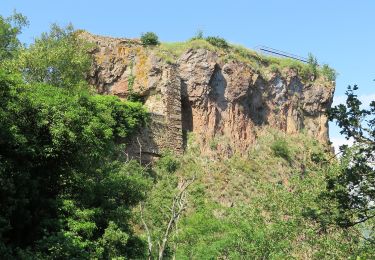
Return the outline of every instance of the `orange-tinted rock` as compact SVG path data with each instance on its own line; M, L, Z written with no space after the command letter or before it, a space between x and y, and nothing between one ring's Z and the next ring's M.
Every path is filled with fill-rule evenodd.
M142 154L143 159L148 160L154 156L158 156L165 150L171 150L179 154L183 152L187 132L194 132L200 144L203 152L209 152L211 142L215 137L226 141L222 143L215 148L227 155L235 151L244 153L254 142L258 130L264 126L270 126L292 134L303 130L321 142L328 142L328 123L326 112L332 102L334 83L319 79L305 84L293 69L288 69L284 74L274 73L266 78L249 65L238 61L223 62L217 53L204 49L191 49L182 54L175 64L169 64L157 57L154 49L143 47L138 41L97 36L85 34L84 37L98 46L93 52L95 63L89 77L89 82L101 92L126 97L129 93L129 78L135 78L131 90L142 96L151 115L152 121L149 126L141 130L128 147L129 154Z

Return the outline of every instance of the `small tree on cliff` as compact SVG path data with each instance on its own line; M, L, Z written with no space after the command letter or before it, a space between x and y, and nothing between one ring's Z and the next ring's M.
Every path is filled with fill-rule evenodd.
M53 24L49 33L44 33L26 50L22 54L16 62L28 83L43 82L58 87L71 89L80 85L86 85L85 77L90 68L92 61L92 56L90 56L89 51L92 46L87 42L79 38L75 32L74 27L70 25L63 27Z
M141 41L143 45L154 46L154 45L158 45L160 43L158 37L155 33L151 32L148 32L141 35Z
M338 176L329 179L327 196L335 201L337 206L337 210L334 215L335 222L342 227L350 227L365 222L369 223L369 228L373 230L374 226L371 222L375 219L375 152L375 101L372 101L369 108L361 108L361 102L355 92L359 88L355 85L354 87L349 86L346 92L347 99L345 104L341 104L332 108L329 113L329 119L334 120L341 129L340 133L344 135L348 139L353 139L354 143L352 147L344 146L339 147L342 153L341 162L341 168Z

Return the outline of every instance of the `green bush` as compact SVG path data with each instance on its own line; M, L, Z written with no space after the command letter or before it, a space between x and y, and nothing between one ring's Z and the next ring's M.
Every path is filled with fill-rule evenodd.
M327 79L331 81L335 81L337 76L337 72L333 69L331 68L326 64L325 63L322 67L321 72L323 76Z
M309 73L313 75L315 77L317 77L318 69L318 63L317 59L313 54L309 53L308 56L308 67Z
M53 24L49 33L44 33L31 44L29 48L22 53L16 62L24 77L28 83L43 82L52 85L56 87L72 89L80 84L82 85L86 84L85 80L86 75L89 70L92 63L92 56L88 53L92 45L78 37L74 30L74 26L70 25L63 27Z
M291 158L290 153L287 142L283 139L276 139L272 145L271 144L271 148L274 153L274 155L285 159L285 160L290 161Z
M191 38L190 41L196 40L200 40L204 39L203 35L203 31L202 30L198 30L194 36L194 37Z
M275 64L271 64L269 67L270 71L273 73L278 73L279 71L279 67Z
M167 152L158 160L157 165L158 168L165 171L169 173L173 173L174 172L179 168L180 164L176 157L177 156L174 156L172 152Z
M208 36L210 37L206 37L206 41L207 41L214 46L221 48L225 48L223 49L229 48L229 46L228 42L224 39L220 37Z
M141 40L142 44L148 46L152 46L159 45L159 43L160 43L157 35L153 32L148 32L141 35Z
M89 45L77 38L72 27L63 28L53 25L50 32L44 34L26 49L18 46L18 41L14 37L19 33L17 28L8 31L9 26L0 15L0 36L8 37L15 44L9 49L0 43L0 181L0 255L2 259L111 259L121 257L128 259L144 259L144 248L142 240L133 230L130 220L130 210L143 200L151 182L144 168L135 161L126 162L120 142L125 142L146 122L148 115L141 103L133 102L125 102L114 96L95 94L84 80L91 63L91 58L87 52Z
M209 142L209 146L211 150L217 150L218 145L219 141L218 142L217 138L213 137L215 138L212 138Z

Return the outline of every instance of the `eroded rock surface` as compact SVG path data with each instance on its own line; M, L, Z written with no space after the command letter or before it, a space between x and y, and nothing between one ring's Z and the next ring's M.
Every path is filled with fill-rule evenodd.
M97 36L85 33L83 36L97 46L93 52L95 62L88 80L100 93L117 95L122 98L134 93L141 96L151 116L151 121L128 146L128 151L131 156L141 153L144 160L149 160L167 150L180 154L184 151L187 132L193 132L201 144L202 152L208 152L214 148L229 156L233 152L245 152L254 142L258 130L264 126L280 129L291 134L304 130L310 135L322 142L328 142L328 122L325 113L332 103L334 84L321 78L304 83L293 69L289 69L284 73L270 73L265 76L247 64L237 61L223 62L217 53L204 49L191 49L182 54L175 64L169 64L157 56L154 48L145 48L138 41Z

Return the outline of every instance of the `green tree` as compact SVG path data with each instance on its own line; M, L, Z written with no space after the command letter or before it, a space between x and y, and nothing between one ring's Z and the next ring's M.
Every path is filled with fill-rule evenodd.
M17 50L17 55L9 56L7 63L0 64L0 160L0 254L3 259L79 259L142 258L145 251L145 244L134 232L130 222L132 217L131 208L144 199L150 184L147 171L136 162L126 162L121 154L123 145L137 129L147 121L147 113L140 102L125 102L114 96L105 96L94 94L83 80L90 66L90 57L87 52L89 45L77 38L71 27L63 29L54 25L49 34L45 34L26 50ZM4 47L0 50L4 53L10 52Z
M14 57L15 53L20 49L22 45L17 37L21 32L23 27L28 26L28 21L24 15L18 13L14 13L13 15L7 18L0 16L0 61L10 58Z
M105 232L109 221L113 221L124 232L128 234L130 243L134 243L130 227L128 223L130 207L142 199L147 183L140 167L117 164L116 141L129 137L145 120L147 114L140 103L124 102L115 97L94 95L87 92L72 93L65 89L42 84L27 85L22 82L21 76L10 75L1 70L0 75L1 92L0 127L0 204L2 209L0 235L4 247L13 249L34 246L43 238L43 252L49 252L61 244L73 243L68 247L75 251L90 255ZM124 247L118 252L131 249ZM62 250L65 255L69 251Z
M16 60L17 65L22 72L27 82L42 82L50 84L57 87L72 88L81 85L87 86L85 78L92 61L92 57L89 53L92 46L79 37L75 31L73 26L69 25L64 28L53 24L49 33L44 33L26 50L22 54L18 60Z
M141 41L143 45L150 46L158 45L160 43L157 35L153 32L148 32L141 35Z
M318 76L318 67L319 65L316 57L311 53L309 53L308 56L308 66L309 72L314 78Z
M354 142L353 146L349 147L345 145L340 147L341 157L341 167L338 175L329 179L328 184L328 192L324 195L336 202L337 210L334 215L334 219L338 225L347 228L362 223L366 222L370 224L367 228L374 233L374 222L371 221L375 218L375 172L374 168L375 156L375 101L371 101L369 108L362 108L362 103L358 98L356 91L359 87L355 86L349 86L346 92L347 98L345 104L341 104L332 108L329 113L330 120L334 120L341 129L340 133L348 139L352 139ZM374 240L373 233L370 239Z

